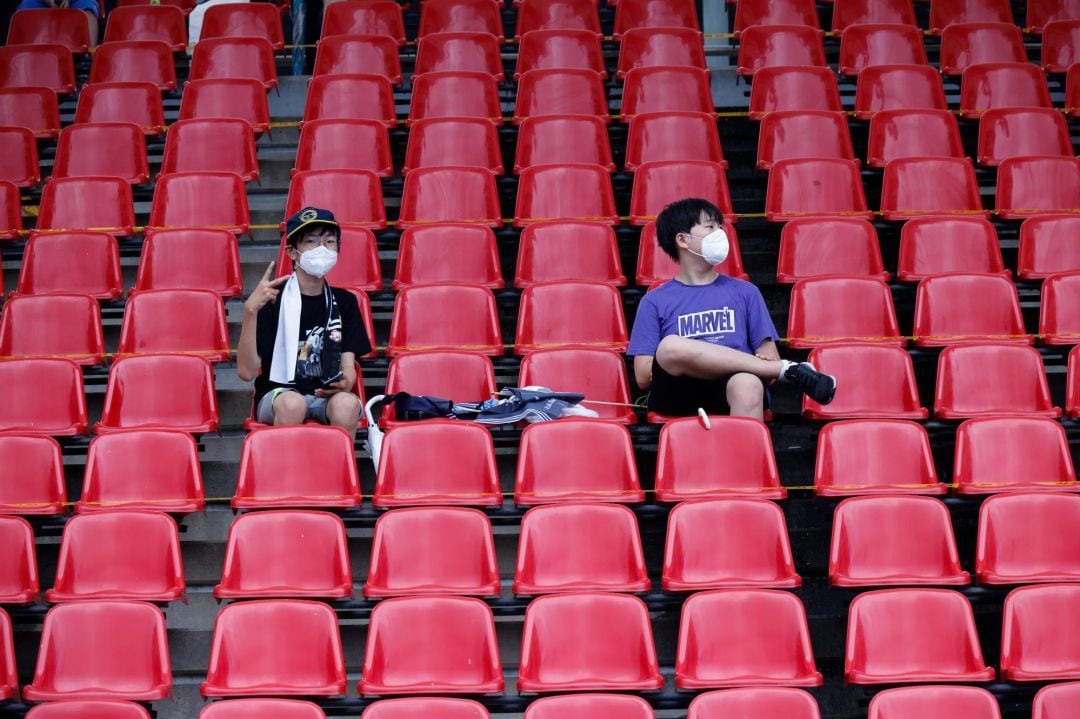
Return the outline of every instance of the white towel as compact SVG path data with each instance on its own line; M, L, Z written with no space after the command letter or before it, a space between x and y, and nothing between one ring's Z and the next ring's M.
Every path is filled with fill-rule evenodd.
M287 384L294 382L299 342L299 328L301 309L301 295L295 271L285 284L279 298L279 315L269 379L274 383Z

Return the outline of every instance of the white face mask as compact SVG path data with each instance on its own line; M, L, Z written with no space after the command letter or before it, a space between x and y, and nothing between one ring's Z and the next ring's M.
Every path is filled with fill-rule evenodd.
M320 278L327 274L336 264L338 256L337 252L321 245L301 253L298 264L307 274Z
M725 231L721 228L714 230L701 239L701 253L687 249L692 253L704 258L708 262L712 265L717 265L723 263L726 259L729 253L729 241Z

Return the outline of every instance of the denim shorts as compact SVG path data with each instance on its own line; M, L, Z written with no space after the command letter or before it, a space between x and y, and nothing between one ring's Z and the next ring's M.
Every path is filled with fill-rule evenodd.
M326 412L328 399L300 393L293 389L279 387L268 391L261 399L256 410L255 417L256 421L265 424L274 424L273 402L282 392L295 392L305 399L307 406L307 419L311 419L323 424L329 424Z
M77 9L93 13L97 18L99 15L99 6L97 0L70 0L69 4L69 8ZM16 10L33 9L46 9L50 7L44 0L21 0Z

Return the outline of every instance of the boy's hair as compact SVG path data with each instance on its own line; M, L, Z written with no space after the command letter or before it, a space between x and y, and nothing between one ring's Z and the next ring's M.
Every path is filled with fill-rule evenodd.
M723 216L721 210L709 201L698 198L687 198L670 203L656 217L656 238L661 249L675 261L679 260L678 248L676 244L676 236L683 233L689 233L693 226L701 223L703 219L711 220L719 224L723 222Z
M292 236L286 237L286 246L298 250L298 243L310 232L320 229L329 229L336 237L340 244L341 236L340 229L328 224L317 224L307 228L301 232L295 232Z

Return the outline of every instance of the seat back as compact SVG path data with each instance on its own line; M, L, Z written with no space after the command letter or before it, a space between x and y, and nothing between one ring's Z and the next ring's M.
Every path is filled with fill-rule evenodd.
M807 25L755 25L744 30L740 38L737 64L739 75L752 76L757 70L767 67L824 67L826 63L821 30Z
M781 233L777 277L779 283L790 283L809 278L836 275L872 277L888 281L889 275L883 267L876 229L867 220L837 217L833 218L800 218L786 223Z
M189 82L184 88L179 116L179 120L221 118L237 118L246 121L258 136L268 129L270 120L266 91L259 81L249 78L216 78Z
M0 514L46 515L62 513L67 497L59 443L51 437L0 435Z
M655 482L657 501L676 502L688 499L707 499L734 496L747 496L768 499L786 498L786 491L781 486L769 431L763 423L752 418L724 417L710 417L712 429L706 430L697 418L679 418L666 423L660 433ZM713 471L716 467L724 468L722 472Z
M241 453L238 485L232 503L234 507L347 507L360 505L359 481L350 435L339 428L316 425L266 427L245 436Z
M696 30L700 28L694 4L687 0L671 0L661 3L648 2L648 0L631 0L630 2L616 6L615 35L617 40L630 29L644 27L683 27Z
M422 167L457 166L470 166L486 168L495 175L503 175L503 165L497 128L489 121L483 118L431 118L415 122L410 132L403 173Z
M895 109L925 109L948 110L941 78L936 69L925 65L874 65L865 67L859 71L855 102L855 117L859 119L870 119L877 111Z
M1072 156L1071 140L1065 118L1059 111L1045 108L996 108L985 111L980 120L978 158L980 164L995 165L1008 158L1027 156Z
M201 470L196 442L189 434L177 431L137 429L121 431L95 438L91 443L87 456L85 478L81 496L74 509L80 514L125 509L166 512L177 514L200 511L205 507ZM159 468L151 477L144 470L148 463L153 463Z
M523 431L515 481L515 503L522 506L558 502L589 501L606 501L631 503L643 501L644 494L641 490L628 430L623 425L568 417L560 422L532 424Z
M622 122L627 123L634 115L651 112L690 111L712 113L714 109L710 88L708 71L699 67L661 67L638 67L626 72L620 114Z
M972 64L962 72L960 103L960 117L977 117L986 110L1003 107L1052 107L1045 77L1039 67L1025 62Z
M865 420L839 421L826 425L819 435L814 481L816 493L825 496L837 496L867 494L944 494L946 488L938 482L927 431L915 422L883 419Z
M274 58L273 45L265 37L216 37L202 40L196 44L192 59L189 80L197 80L211 78L249 78L257 80L267 88L277 87L277 74Z
M187 229L149 231L145 236L138 272L133 291L176 289L195 289L215 292L223 297L237 297L242 291L242 280L240 268L238 245L235 237L228 230L191 228Z
M338 75L350 73L368 73L386 76L393 84L400 84L402 80L398 43L393 38L382 36L333 35L319 41L317 54L313 71L313 76Z
M230 357L228 330L224 306L220 297L213 291L196 289L166 289L162 290L148 290L132 295L126 305L118 350L119 355L175 352L201 355L214 362L226 362Z
M47 87L11 87L0 89L0 125L7 127L21 127L31 130L38 138L48 138L57 136L61 130L56 92Z
M0 88L44 87L63 94L74 92L75 80L74 66L70 50L62 45L39 45L7 45L0 48Z
M252 127L247 121L238 118L182 119L171 126L168 133L161 172L167 174L182 172L217 172L238 174L246 181L259 178L259 166Z
M838 385L836 396L828 406L822 406L807 397L803 398L803 415L812 419L869 418L926 419L928 412L920 404L911 358L900 347L862 343L828 345L814 349L808 360L820 371L843 379ZM897 381L887 383L876 382L872 378L884 372Z
M104 38L104 43L138 40L155 40L167 42L174 51L183 51L187 44L187 26L183 10L176 6L164 4L156 5L117 7L108 14Z
M625 351L628 339L621 301L617 290L611 285L603 283L575 282L561 282L532 285L523 291L520 305L514 349L515 354L521 355L546 346L607 348Z
M886 163L883 181L881 207L885 219L902 220L928 216L955 214L985 216L973 167L968 160L955 157L901 157Z
M0 516L0 546L6 558L5 564L0 571L0 600L6 605L28 604L38 601L40 590L33 530L30 524L24 518L9 516ZM17 683L9 688L14 689Z
M1000 719L1001 715L997 700L989 691L980 687L948 686L921 686L889 689L878 693L871 702L869 709L869 719L901 719L905 717L918 716L930 719L945 719L956 716L964 716L973 719Z
M81 368L72 360L64 358L39 358L35 359L10 360L0 363L0 381L7 391L6 401L0 405L0 433L11 433L41 436L70 436L84 433L88 425ZM41 387L50 387L49 392L42 392Z
M200 40L222 37L259 37L268 40L276 51L284 48L284 41L281 14L277 7L263 3L245 3L242 7L237 4L218 5L210 7L204 16Z
M490 289L498 289L504 286L495 235L489 227L473 224L415 225L403 231L400 238L393 289L398 290L409 286L452 282L481 285Z
M104 360L104 346L99 306L94 298L87 295L17 295L6 303L0 316L0 357L64 356L84 365L102 364Z
M227 230L236 235L247 233L250 222L247 197L243 179L235 173L192 172L164 175L156 181L149 222L149 228L190 228L201 227Z
M1051 584L1018 588L1009 593L1004 602L1001 644L1001 671L1004 679L1018 681L1048 681L1080 678L1080 643L1075 633L1063 629L1072 609L1080 598L1080 587L1066 584Z
M218 430L219 421L213 369L207 358L191 355L165 354L145 354L122 357L116 360L111 367L101 422L95 425L95 432L134 428L177 429L190 432L201 433Z
M976 557L976 575L980 583L1013 585L1031 582L1054 581L1073 581L1080 577L1080 543L1070 528L1080 516L1080 498L1073 495L1055 492L1036 493L1029 491L991 496L980 507Z
M1028 62L1021 29L1009 22L988 22L952 23L941 32L941 49L940 64L943 75L959 75L968 67L977 64L999 62Z
M757 167L768 170L776 161L793 158L808 158L835 157L851 160L855 159L846 118L843 113L827 111L799 111L770 112L762 120L759 131ZM816 142L807 142L812 137Z
M493 356L502 356L503 349L495 299L491 290L481 286L443 283L442 284L416 285L402 289L396 298L387 351L387 356L394 357L411 351L440 349L455 349L482 353ZM433 307L444 307L447 313L434 314L429 311Z
M1022 414L1039 417L1060 417L1061 409L1053 406L1041 357L1034 348L1020 345L999 343L973 343L948 347L939 356L934 406L935 415L940 418L960 418L1009 414Z
M766 195L766 218L770 221L784 221L806 215L837 215L870 218L857 165L854 160L835 158L795 158L775 162L770 170Z
M607 77L601 45L601 36L590 29L578 28L576 29L532 29L520 35L518 56L514 76L514 80L519 80L526 72L534 70L567 69L587 69L600 73L603 78Z
M442 350L410 352L395 358L390 364L387 376L386 394L404 391L414 395L428 395L456 401L475 401L487 399L497 390L493 366L489 358L479 353ZM392 420L394 407L384 408L383 420Z
M397 125L393 89L387 77L371 74L349 74L351 75L321 76L313 77L308 87L308 95L302 124L319 119L375 119L390 127Z
M524 287L541 282L572 281L576 280L608 283L618 286L625 285L626 280L622 273L615 233L611 226L583 221L553 221L528 225L522 232L519 241L515 287Z
M598 36L602 34L596 5L590 0L550 0L544 3L526 2L515 3L518 7L516 35L519 38L531 31L556 30L586 30Z
M655 219L662 209L671 202L684 197L699 197L710 201L726 216L734 214L725 171L721 164L703 161L679 161L675 162L650 162L639 166L635 175L631 200L630 221L632 225L643 225Z
M332 35L384 35L394 38L400 44L405 42L405 33L401 6L393 0L355 0L346 2L339 7L328 6L323 20L322 33L323 39ZM333 2L333 6L340 5Z
M422 6L419 33L420 37L447 32L484 32L495 36L501 41L503 37L503 27L501 15L502 4L493 0L434 0L430 4L426 3ZM519 10L519 24L522 16Z
M1029 487L1039 489L1068 489L1076 487L1074 468L1061 425L1049 419L1034 417L1004 416L971 419L961 424L957 431L954 465L954 479L962 492L966 488L973 493L985 493L1018 489Z
M687 719L716 719L727 716L743 714L764 719L820 719L820 713L815 698L804 690L787 687L745 687L710 692L697 696L690 704Z
M53 179L47 183L43 191L36 230L78 230L103 231L116 236L128 236L134 233L135 221L131 187L124 179L117 177L94 177L85 176Z
M409 123L432 117L476 117L487 118L500 127L503 121L496 80L493 76L480 72L430 72L414 77L413 90L409 113Z
M850 341L875 342L903 345L889 287L879 278L853 277L824 277L799 280L792 289L787 336L790 347L815 347L830 343Z
M414 76L430 72L486 72L501 81L505 78L503 70L499 40L496 36L482 32L445 32L418 38L417 56L414 68Z
M849 25L842 30L841 37L839 66L840 74L846 76L857 75L863 68L878 65L911 65L928 64L921 29L914 25L908 25L868 23L864 24Z
M842 31L851 26L873 23L904 25L913 27L917 25L914 11L911 5L903 0L892 0L885 2L874 2L870 0L840 0L839 4L834 10L832 24L833 33Z
M165 132L165 123L160 89L150 82L103 82L86 86L81 90L75 115L75 124L92 123L135 123L145 135L159 135Z
M963 273L993 273L1008 277L1010 272L1004 268L996 232L990 221L980 217L959 216L955 217L929 217L913 219L905 223L901 231L897 278L903 281L918 281L933 275L958 272Z
M20 127L0 127L0 148L3 148L3 153L0 157L0 179L11 182L19 187L33 187L39 184L41 180L37 147L37 139L31 129Z
M1014 157L1003 160L999 167L996 201L999 217L1019 220L1031 215L1059 212L1080 206L1080 159L1070 157Z
M892 109L876 111L870 118L870 137L868 147L868 164L873 167L884 167L891 161L898 158L929 157L964 157L964 151L956 118L950 111L933 109Z
M199 719L255 719L269 715L279 719L326 719L323 710L316 704L306 701L286 699L235 699L230 701L209 703L199 714Z
M1002 274L975 274L956 273L926 277L920 281L916 296L914 331L917 346L941 346L965 342L989 340L1030 344L1033 340L1025 331L1018 295L1014 284Z
M636 415L630 403L626 366L620 354L611 350L596 348L545 348L529 353L521 360L518 386L542 386L556 391L579 392L585 395L584 406L596 412L601 419L617 421L624 424L636 423Z
M572 164L599 165L609 172L615 169L604 120L598 116L542 116L523 119L519 127L515 159L514 172L520 174L531 165Z
M175 90L177 86L176 74L172 55L173 50L169 43L161 40L131 40L120 42L112 42L106 43L95 49L89 79L89 84L124 82L149 82L163 92Z
M61 45L73 53L88 53L91 40L85 14L75 8L64 7L60 8L49 7L40 9L21 9L11 17L7 38L7 45Z
M749 105L749 118L758 121L768 113L785 110L816 110L837 111L842 110L836 77L830 69L825 67L765 67L755 71Z
M636 115L630 122L627 140L625 165L627 170L635 170L646 162L704 160L726 166L714 117L704 113L674 113L649 113Z

